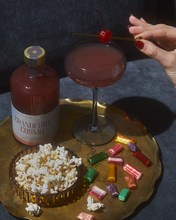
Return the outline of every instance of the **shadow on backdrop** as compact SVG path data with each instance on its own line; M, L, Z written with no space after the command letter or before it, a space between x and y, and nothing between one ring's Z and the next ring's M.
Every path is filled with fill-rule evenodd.
M151 134L152 135L157 135L163 132L168 129L176 118L176 116L166 105L161 102L157 101L157 100L145 97L128 97L116 101L112 103L112 105L118 108L123 110L128 114L129 114L141 122L147 129Z

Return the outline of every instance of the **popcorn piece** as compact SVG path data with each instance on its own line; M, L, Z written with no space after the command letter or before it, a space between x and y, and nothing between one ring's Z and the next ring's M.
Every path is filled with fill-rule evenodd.
M21 181L17 183L20 183L18 184L22 186L26 184L26 181Z
M22 186L26 189L28 189L30 185L29 183L25 182L24 183Z
M28 160L27 162L31 167L32 165L35 169L39 169L40 167L40 161L39 161L35 159L30 159L32 160Z
M54 166L54 168L55 168L63 164L63 161L59 159L56 159Z
M57 193L58 192L52 189L50 191L51 194Z
M37 186L33 185L31 185L31 188L32 192L35 192L33 193L38 192L38 190Z
M22 164L18 164L16 167L17 172L18 171L25 172L26 166L27 165Z
M69 179L73 179L77 174L78 173L76 169L77 168L75 168L70 171L72 172L67 173L66 177Z
M16 178L15 176L15 180L20 182L23 181L24 181L25 177L22 173L20 176L19 174Z
M101 208L102 206L103 208L103 204L99 203L94 203L94 201L92 197L90 196L88 196L87 200L88 204L87 205L87 209L90 211L95 211Z
M33 172L39 175L44 175L49 172L48 168L46 167L40 167L40 169L35 172L35 171Z
M40 213L40 206L39 206L36 204L31 203L27 203L27 206L29 206L24 209L32 216L38 216Z
M26 173L28 174L26 175L32 175L32 173L33 173L37 170L33 167L29 167Z
M20 163L24 164L29 160L32 158L30 154L28 154L26 155L19 160Z
M41 194L44 194L50 191L49 190L48 184L43 184L43 188L41 192Z

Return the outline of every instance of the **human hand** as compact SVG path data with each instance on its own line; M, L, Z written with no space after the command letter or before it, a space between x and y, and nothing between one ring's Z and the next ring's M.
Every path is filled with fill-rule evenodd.
M168 75L174 84L176 89L176 28L162 24L152 25L146 22L143 18L139 19L138 20L135 16L131 15L129 18L129 20L132 25L133 26L129 26L129 32L136 38L140 36L141 40L135 42L135 46L142 52L150 57L154 58L155 59L161 63L161 64L165 69ZM150 41L148 40L153 40L158 44L156 45Z

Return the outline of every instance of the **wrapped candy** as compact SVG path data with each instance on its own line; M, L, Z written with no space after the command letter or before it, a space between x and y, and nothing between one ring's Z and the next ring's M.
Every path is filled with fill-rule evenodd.
M134 152L136 152L138 150L138 146L137 145L130 142L128 142L127 145L128 149Z
M106 153L102 152L100 153L95 155L89 158L88 159L89 163L92 165L93 165L98 162L107 158L108 157Z
M80 212L77 217L78 219L83 220L93 220L96 218L94 216L83 212Z
M141 172L129 164L128 163L124 165L123 168L124 170L133 176L138 180L142 177L142 172Z
M133 155L139 159L144 165L148 167L152 165L152 161L146 157L146 156L139 152L135 152Z
M119 135L116 135L115 139L114 140L115 142L119 142L123 144L127 144L129 142L135 144L135 140L134 139L130 139L123 137Z
M111 183L112 184L106 184L106 187L110 193L113 198L118 197L119 194L115 185Z
M118 144L108 150L112 155L115 155L124 149L124 147L120 144Z
M121 201L125 202L129 196L130 192L130 190L125 188L123 189L122 189L118 197L120 201Z
M116 165L123 165L123 161L124 163L123 158L124 157L110 156L108 158L108 163L112 163Z
M96 186L94 186L90 188L89 193L90 195L97 199L101 201L102 199L103 201L103 199L106 195L107 194L106 191L103 190Z
M126 176L125 175L125 179L128 185L128 188L131 189L136 189L137 187L137 186L134 176L130 175Z
M111 163L108 163L108 176L107 181L114 182L116 181L116 168L115 164Z
M86 182L92 183L95 179L98 173L96 170L90 167L89 169L88 167L88 169L85 175L84 176L84 180L85 178Z

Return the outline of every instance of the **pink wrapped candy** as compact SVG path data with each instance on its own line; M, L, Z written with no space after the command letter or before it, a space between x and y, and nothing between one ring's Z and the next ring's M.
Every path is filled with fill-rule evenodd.
M123 158L124 157L110 156L108 158L108 163L112 163L116 165L123 165L123 161L124 163Z
M107 194L106 191L103 190L96 186L94 186L90 188L89 193L90 195L101 201L102 199L103 201L103 199L106 195Z
M82 212L78 214L77 218L81 220L93 220L96 218L94 216L83 212Z
M123 168L124 170L133 176L138 180L142 177L142 172L141 172L129 164L128 163L124 165Z
M120 144L115 145L112 149L111 147L108 151L113 155L115 155L124 149L124 147Z

